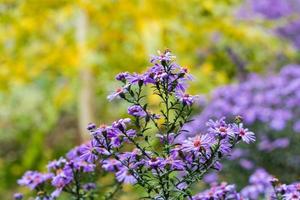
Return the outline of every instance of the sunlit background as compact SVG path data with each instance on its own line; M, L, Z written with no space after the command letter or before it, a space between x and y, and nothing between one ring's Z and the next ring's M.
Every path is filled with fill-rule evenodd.
M243 82L248 74L252 72L266 75L276 73L286 64L299 63L300 33L300 23L296 28L289 24L297 22L297 7L293 6L294 10L280 11L280 5L273 2L272 6L267 4L253 5L254 1L232 0L191 0L187 1L173 0L134 0L130 1L120 0L48 0L40 1L36 0L18 1L2 0L0 4L0 170L0 199L10 199L15 191L30 192L24 188L18 187L16 181L28 169L44 170L49 160L62 156L70 149L88 139L89 135L85 130L88 123L93 121L99 124L110 122L126 114L126 106L119 102L108 102L106 96L117 87L114 81L115 74L122 71L141 72L149 65L149 55L156 54L157 50L170 49L177 57L178 62L189 69L196 79L191 84L191 94L209 94L215 87L235 82Z

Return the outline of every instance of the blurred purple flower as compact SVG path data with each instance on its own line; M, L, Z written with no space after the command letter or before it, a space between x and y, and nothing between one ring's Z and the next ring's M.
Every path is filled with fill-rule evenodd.
M116 177L119 182L122 182L126 184L135 184L137 181L135 177L131 175L131 174L127 169L123 168L121 168L121 170L117 172L116 173Z
M23 194L19 193L16 193L13 195L14 199L15 200L22 200L23 198Z
M53 177L53 174L51 173L42 173L35 171L27 171L23 176L22 178L18 180L18 184L21 185L26 186L33 190L34 189L45 182Z
M128 109L128 114L129 114L136 117L145 117L147 114L143 109L141 106L137 105L132 105L134 106L130 106Z
M217 183L218 179L219 178L217 173L213 172L209 173L205 175L204 174L203 181L209 184L216 183Z
M241 166L242 167L245 169L250 170L254 168L254 163L252 161L245 159L241 159L239 162L239 163Z

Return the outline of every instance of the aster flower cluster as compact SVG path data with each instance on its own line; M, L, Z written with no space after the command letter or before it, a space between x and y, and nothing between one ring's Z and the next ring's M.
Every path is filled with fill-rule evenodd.
M19 183L37 189L39 194L43 194L43 198L55 199L63 192L67 192L79 199L83 199L90 195L89 191L95 189L94 181L100 169L115 174L116 180L120 184L129 184L136 185L144 189L144 198L167 200L192 198L191 186L201 180L203 176L211 169L220 170L222 166L220 161L223 157L228 156L238 142L252 143L255 139L254 133L243 127L243 125L239 120L234 123L227 123L224 118L215 121L211 120L207 122L207 129L188 139L178 141L178 137L187 132L183 127L189 120L192 110L192 106L197 97L186 93L187 81L193 78L188 74L187 69L183 68L174 62L175 57L167 50L157 56L153 56L151 60L152 67L142 74L124 72L117 75L116 79L123 85L107 98L111 100L118 98L129 102L128 113L131 117L117 120L110 125L97 125L90 123L87 128L91 136L91 140L87 143L75 148L68 153L66 157L52 162L48 165L49 177L35 172L27 172ZM157 113L150 111L146 97L149 90L160 99L160 107ZM50 195L44 192L42 187L44 182L50 182L54 188ZM86 179L86 174L93 174L94 180ZM35 176L43 177L35 181ZM108 199L114 198L111 195Z
M283 67L278 75L270 75L266 77L254 74L251 74L247 80L241 83L223 86L213 91L208 104L204 105L204 109L200 115L194 117L194 121L187 125L193 130L199 131L203 127L203 123L213 116L218 118L219 117L226 116L231 117L240 115L248 126L257 122L261 122L266 124L268 129L276 131L281 131L291 124L293 131L300 133L300 123L299 119L300 113L300 95L299 91L300 87L300 65L288 65Z
M103 160L103 166L107 171L115 172L117 180L125 183L136 184L147 190L147 198L170 199L178 199L191 197L190 186L201 179L204 174L210 169L220 169L221 165L219 161L222 157L229 154L233 147L238 141L242 140L248 143L254 141L254 134L243 128L242 124L227 124L224 119L209 122L207 131L180 142L176 140L178 136L186 132L182 127L187 122L191 112L191 107L197 97L186 94L187 81L192 79L185 69L173 62L174 57L168 50L158 56L153 56L151 62L153 65L149 70L142 74L119 73L116 78L124 85L114 93L108 96L109 101L115 98L121 98L132 104L128 109L128 113L133 117L133 120L125 119L121 121L115 122L110 126L102 127L91 130L91 134L98 143L109 152L110 156ZM148 108L143 91L147 86L153 90L153 94L160 97L163 107L159 113L152 113ZM135 148L130 152L119 152L126 143L132 144ZM147 131L151 128L151 123L158 133L154 136ZM129 129L133 124L135 125L135 129Z
M271 182L272 179L273 181L273 176L270 175L265 169L261 168L259 168L250 176L249 181L249 185L245 187L241 190L241 193L243 197L247 197L250 199L258 199L262 197L266 198L270 197L273 193L274 192L273 189Z
M298 175L297 171L300 161L296 153L299 148L297 142L299 137L300 127L300 123L299 119L300 115L300 66L296 65L289 65L282 68L279 74L266 77L252 74L245 82L220 87L211 93L211 97L207 104L203 106L200 114L194 116L193 121L184 127L188 131L184 137L192 136L205 129L204 123L209 119L213 117L218 118L222 116L233 119L236 116L242 116L244 123L258 134L258 142L254 145L241 149L235 149L230 159L237 159L240 165L247 170L252 169L257 165L265 167L273 173L278 175L283 173L272 166L276 165L283 165L290 169L287 176L292 177L291 172L294 172L293 176ZM256 156L259 153L264 156ZM272 160L272 165L269 161Z
M300 0L258 0L260 1L254 0L246 0L240 11L243 18L252 18L256 16L261 17L265 19L274 21L278 20L281 24L275 27L275 33L284 38L285 38L293 43L295 47L299 50L300 48L300 22L299 24L300 16Z
M24 174L22 178L18 180L18 184L29 188L32 190L36 191L36 199L46 200L50 200L55 199L63 192L71 194L76 199L85 199L92 198L97 195L95 194L96 185L90 181L94 181L96 177L94 174L100 172L97 169L97 162L94 163L88 162L91 158L86 156L86 151L90 148L91 144L87 143L76 147L66 154L65 158L61 157L60 159L49 162L47 166L48 173L43 173L35 171L28 171ZM17 193L14 198L17 199L21 199L23 198L21 194ZM92 179L91 176L95 176Z
M224 182L218 185L214 185L209 189L197 194L198 195L193 196L193 200L234 200L241 200L243 199L237 191L235 185L230 185Z
M250 13L252 10L253 14L257 14L267 19L272 19L274 20L283 17L291 15L296 12L300 10L299 4L299 0L262 0L258 1L252 0L246 0L244 6L248 6Z
M213 183L210 188L193 196L193 200L254 200L266 199L279 200L296 200L300 199L300 183L294 183L289 185L283 184L276 178L271 175L263 168L259 168L250 176L249 181L249 185L245 186L239 193L234 184L227 184L226 182L220 183L222 184Z
M205 105L201 114L195 116L193 122L188 124L185 128L189 130L189 133L197 132L204 128L203 123L212 117L228 116L227 117L241 116L247 125L251 125L257 123L257 122L264 123L270 131L281 131L291 126L294 132L300 133L300 123L299 119L300 113L300 95L299 91L300 87L300 66L296 65L289 65L282 68L281 72L277 75L266 77L253 74L244 82L221 87L213 91L209 104ZM283 141L278 141L272 144L263 146L270 148L281 147L280 143L288 143Z
M259 168L250 176L249 181L249 185L245 187L241 190L240 195L245 199L255 200L262 199L289 200L293 200L300 199L300 184L298 182L288 185L282 183L276 178L268 173L265 169L261 168Z

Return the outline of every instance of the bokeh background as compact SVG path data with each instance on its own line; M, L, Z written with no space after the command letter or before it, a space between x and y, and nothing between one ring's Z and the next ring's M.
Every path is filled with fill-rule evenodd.
M85 130L86 125L92 121L100 124L109 122L126 114L125 105L119 102L108 103L106 96L116 88L114 77L120 71L141 72L149 65L149 55L168 48L176 55L179 64L189 68L195 79L191 84L191 94L208 94L217 87L226 84L243 82L248 73L255 73L266 75L277 72L284 66L291 63L299 63L300 33L300 25L297 20L300 3L295 0L288 0L290 6L283 7L280 0L273 1L219 0L191 0L187 1L173 0L75 0L2 0L0 4L0 178L0 199L10 199L14 191L28 191L17 186L16 181L28 169L44 170L48 161L59 157L76 145L80 144L90 136Z

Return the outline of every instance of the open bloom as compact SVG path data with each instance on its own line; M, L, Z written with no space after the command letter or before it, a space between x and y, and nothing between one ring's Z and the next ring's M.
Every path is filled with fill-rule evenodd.
M204 150L208 150L213 143L214 141L214 139L210 136L207 134L203 134L205 135L198 135L192 138L189 138L183 142L182 147L183 150L187 152L194 151L198 152L199 151L203 149Z
M101 154L107 155L110 153L107 150L98 146L96 140L92 140L91 142L80 147L81 156L80 157L81 159L90 163L91 163L98 159L98 155Z
M244 142L248 144L255 141L255 134L247 129L248 128L243 128L243 124L241 123L238 125L234 125L234 129L236 133Z
M298 191L294 191L289 193L288 193L284 195L284 199L289 200L299 200L300 198L300 192Z
M223 138L229 136L234 136L234 132L231 126L225 122L225 118L224 117L220 119L215 121L210 119L206 124L208 128L208 132L214 135L215 135L219 136Z

